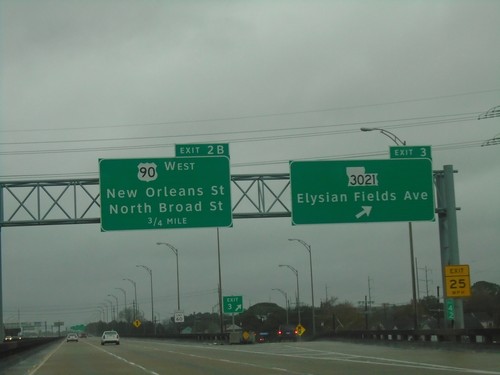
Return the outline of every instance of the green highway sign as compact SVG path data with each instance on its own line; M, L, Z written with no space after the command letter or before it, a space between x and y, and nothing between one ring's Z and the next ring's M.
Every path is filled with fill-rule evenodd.
M223 312L226 313L242 313L243 311L243 300L242 296L223 296Z
M179 157L188 156L225 156L229 157L229 144L226 143L222 144L175 144L175 156Z
M230 192L230 167L228 157L224 156L208 157L145 158L137 159L103 159L99 160L100 178L101 222L102 231L144 229L184 228L203 227L224 227L232 225L232 210Z
M446 299L446 303L447 319L450 320L454 320L455 318L455 304L453 299Z
M430 159L388 159L384 160L317 161L290 161L290 174L292 202L292 224L351 223L405 221L434 221L433 175Z
M70 327L71 330L74 331L85 331L86 327L86 325L84 324L78 324L80 325L75 325Z
M432 160L431 150L431 146L390 146L390 158L393 159L421 158L426 158Z

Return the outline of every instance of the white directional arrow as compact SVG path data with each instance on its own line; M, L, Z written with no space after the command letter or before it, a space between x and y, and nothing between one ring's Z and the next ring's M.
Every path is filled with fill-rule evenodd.
M369 216L371 212L372 208L372 206L362 206L362 211L361 211L355 215L357 219L361 218L364 215Z
M242 310L242 305L240 304L238 305L237 305L234 311L238 311Z

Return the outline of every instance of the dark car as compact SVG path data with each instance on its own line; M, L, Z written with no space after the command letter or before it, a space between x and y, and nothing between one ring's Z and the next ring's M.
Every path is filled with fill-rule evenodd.
M271 336L269 332L260 332L256 334L256 340L254 340L258 343L262 343L269 342L271 338Z
M293 325L280 325L277 332L277 338L279 342L284 341L297 341L298 333L296 327Z

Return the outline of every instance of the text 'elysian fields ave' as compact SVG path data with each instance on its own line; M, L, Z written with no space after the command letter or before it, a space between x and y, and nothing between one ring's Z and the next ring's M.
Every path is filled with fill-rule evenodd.
M330 161L293 161L290 165L292 200L292 224L347 223L401 221L434 220L434 201L431 163L429 159L391 159L389 160Z

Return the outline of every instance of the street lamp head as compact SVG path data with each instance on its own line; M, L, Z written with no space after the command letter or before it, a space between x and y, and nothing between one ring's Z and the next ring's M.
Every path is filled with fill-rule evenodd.
M136 267L142 268L146 270L151 276L152 274L152 269L144 265L136 265Z
M398 136L391 132L382 128L371 128L363 127L359 129L364 132L373 131L379 131L384 135L389 138L397 145L401 145L405 146L406 145L406 141L401 140Z
M174 247L174 246L169 243L163 242L158 242L155 244L160 245L164 245L168 247L173 251L176 256L178 255L178 249Z
M306 249L307 250L310 252L311 252L311 246L307 243L304 241L300 239L299 239L292 238L287 240L292 241L296 241L302 244Z

